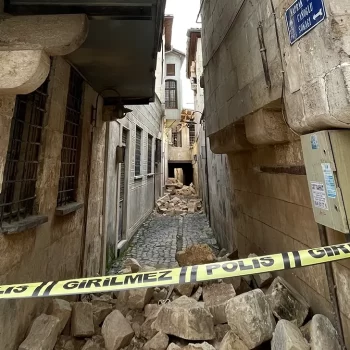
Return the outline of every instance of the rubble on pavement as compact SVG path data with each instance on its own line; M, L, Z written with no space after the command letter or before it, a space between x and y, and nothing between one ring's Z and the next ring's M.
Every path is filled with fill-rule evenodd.
M188 186L184 186L183 184L172 178L168 178L166 186L166 195L159 199L156 203L156 209L158 213L165 215L175 216L176 215L184 215L191 214L202 211L202 201L197 196L196 191L193 185Z
M102 294L93 294L82 296L80 302L70 302L60 299L54 299L48 309L48 314L42 314L34 320L26 338L18 348L20 350L177 350L249 350L257 348L279 350L340 350L337 332L329 319L322 315L316 315L308 319L309 306L302 296L297 292L281 277L274 278L271 285L267 285L271 277L266 275L252 278L237 278L155 288L133 290ZM189 255L188 263L197 264L208 258L210 248L199 245L189 249L190 252L206 252L202 254ZM124 273L137 270L142 271L151 271L155 268L140 265L135 259L128 259ZM223 251L217 256L210 256L210 261L215 263L223 258L228 259L229 254ZM266 294L256 286L262 282Z

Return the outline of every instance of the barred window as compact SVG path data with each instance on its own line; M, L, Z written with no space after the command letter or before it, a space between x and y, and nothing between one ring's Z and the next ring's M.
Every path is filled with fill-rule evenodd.
M177 82L174 80L167 80L165 83L165 107L168 109L177 109L178 104L177 99Z
M161 141L160 139L156 139L156 143L155 158L155 163L157 164L161 163Z
M175 76L175 64L167 64L167 76Z
M179 132L177 129L173 129L172 132L172 141L173 147L182 147L182 133L181 129Z
M77 71L72 68L71 69L67 102L66 109L66 114L63 138L63 143L61 153L61 165L57 206L59 207L76 201L76 192L78 173L80 139L81 113L81 108L83 92L83 80Z
M195 142L196 135L195 130L195 125L190 125L189 128L189 132L190 146L194 146L193 145Z
M120 189L120 201L123 201L125 198L125 173L126 169L125 162L124 162L120 164L121 166L121 170ZM123 128L122 135L122 142L123 146L127 148L129 146L127 145L128 139L128 130L125 128Z
M152 173L152 158L153 142L153 137L150 135L148 135L148 165L147 170L148 174Z
M135 176L137 176L141 175L141 145L142 133L142 129L138 127L136 127L136 135L135 154Z
M47 98L48 84L48 79L44 84L35 91L27 95L17 95L14 114L11 124L10 136L3 182L2 189L0 196L0 227L6 222L18 221L34 214L34 207L39 160L42 137L42 132Z

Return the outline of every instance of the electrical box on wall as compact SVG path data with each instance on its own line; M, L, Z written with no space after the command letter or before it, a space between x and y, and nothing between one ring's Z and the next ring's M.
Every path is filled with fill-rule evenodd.
M316 222L330 228L347 234L349 233L350 213L350 131L346 130L331 130L312 133L301 137L303 152L312 204Z

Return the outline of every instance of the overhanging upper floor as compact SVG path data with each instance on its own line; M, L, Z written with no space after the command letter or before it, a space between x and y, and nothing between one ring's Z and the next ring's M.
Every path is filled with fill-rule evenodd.
M67 58L80 72L94 89L105 97L105 104L113 104L119 100L119 93L124 104L146 104L154 100L155 76L157 53L161 50L165 0L44 0L5 0L5 12L18 16L25 15L74 14L83 13L88 16L89 28L86 40L77 50L69 54Z

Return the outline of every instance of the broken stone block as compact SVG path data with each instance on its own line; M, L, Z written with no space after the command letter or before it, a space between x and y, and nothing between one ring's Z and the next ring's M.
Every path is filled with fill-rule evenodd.
M154 302L158 302L162 300L165 300L167 296L168 293L166 289L164 288L159 290L158 291L154 290L152 299Z
M270 285L273 280L273 277L271 273L267 272L265 273L257 274L253 275L253 279L254 279L256 283L258 288L262 288L267 287ZM251 254L247 257L250 258L252 258L259 257L255 254Z
M233 331L229 331L225 336L222 341L220 348L220 350L249 350L249 349L246 345Z
M78 350L82 349L85 343L85 340L81 339L73 338L75 337L69 336L61 335L58 340L55 346L54 350Z
M175 291L181 295L184 295L190 297L193 291L193 289L195 285L190 283L188 284L186 284L176 285L174 289L175 289Z
M114 309L119 310L125 317L127 314L130 310L126 304L122 301L120 300L116 300L116 302L114 306Z
M71 332L74 337L83 338L87 337L91 337L94 333L93 312L91 303L81 302L73 303L72 311L71 326Z
M98 300L94 300L92 301L93 321L95 326L97 326L101 325L104 320L113 310L113 309L112 305L107 302L102 301Z
M142 268L138 261L136 259L132 258L127 258L124 264L125 269L126 268L130 268L132 273L136 273L140 271Z
M141 335L141 326L138 322L133 322L131 325L133 330L134 330L135 335L138 339Z
M156 304L147 304L144 309L144 313L146 318L152 313L155 311L153 310L160 310L161 306Z
M197 203L195 202L189 202L188 205L188 213L192 213L191 214L196 212L197 208Z
M179 337L188 340L211 340L215 338L213 318L209 311L202 307L194 300L185 296L182 296L171 303L163 305L154 324L154 328L161 332Z
M175 198L172 198L170 202L174 204L175 205L179 204L181 201L181 199L177 197L173 197Z
M336 330L329 319L323 315L317 314L313 316L313 319L300 329L303 335L309 343L311 347L311 350L342 350L338 339L338 335Z
M107 316L103 324L102 329L102 333L105 343L106 350L118 350L124 347L129 345L131 341L134 336L134 332L132 328L120 311L116 310Z
M59 334L61 334L71 316L72 310L70 303L68 301L60 299L54 299L51 306L50 307L50 314L53 316L57 317L60 321L60 327Z
M289 321L285 320L280 320L277 324L273 337L271 344L271 350L307 350L311 348L304 338L301 332L297 326Z
M100 344L95 343L93 340L89 339L86 343L81 350L103 350L103 349L100 345Z
M236 296L235 290L231 284L220 283L222 284L215 284L205 285L203 288L203 299L206 307L210 312L213 316L214 325L219 324L227 323L227 319L225 311L227 301Z
M194 245L188 248L184 251L180 251L176 253L176 260L180 266L188 266L204 264L210 263L214 262L216 258L211 249L207 244L200 244L198 245Z
M142 310L130 310L127 315L126 317L128 320L128 316L132 322L138 322L141 326L145 320L146 319Z
M150 340L145 344L143 349L146 350L166 350L168 346L169 342L169 338L166 334L159 332Z
M149 315L141 327L141 333L142 337L148 340L149 340L155 336L158 332L157 331L153 326L154 323L157 318L159 313L161 309L161 307L158 308L153 310Z
M215 339L220 342L222 341L222 340L225 336L231 329L228 324L219 324L214 326L215 334L216 334Z
M215 350L215 348L211 345L206 342L205 342L201 344L190 344L183 348L183 350Z
M193 299L197 301L199 301L201 297L203 292L203 288L200 286L199 286L196 291L191 297Z
M309 312L309 306L305 299L289 284L281 277L277 277L273 282L268 290L266 294L266 298L270 305L273 313L277 319L285 319L292 322L295 322L298 327L302 326Z
M235 297L229 300L226 307L226 312L228 323L237 336L251 349L271 339L275 326L275 322L269 303L266 301L264 293L258 289Z
M241 281L241 283L237 289L235 289L237 295L239 295L245 293L246 293L252 290L252 289L249 284L248 284L244 278L242 278ZM225 278L224 282L226 280Z
M51 315L42 314L35 319L26 338L21 344L17 350L31 350L35 349L42 350L49 350L53 349L57 340L61 326L61 322L59 318Z
M180 346L176 345L175 343L171 343L168 347L167 350L177 350L181 349Z
M154 288L141 288L143 289L138 289L122 291L120 292L118 297L118 301L125 304L130 309L140 309L142 310L145 306L152 299L153 293Z
M239 289L242 282L242 278L239 276L235 277L231 277L223 279L223 282L227 284L231 284L236 292L237 295L237 289Z

